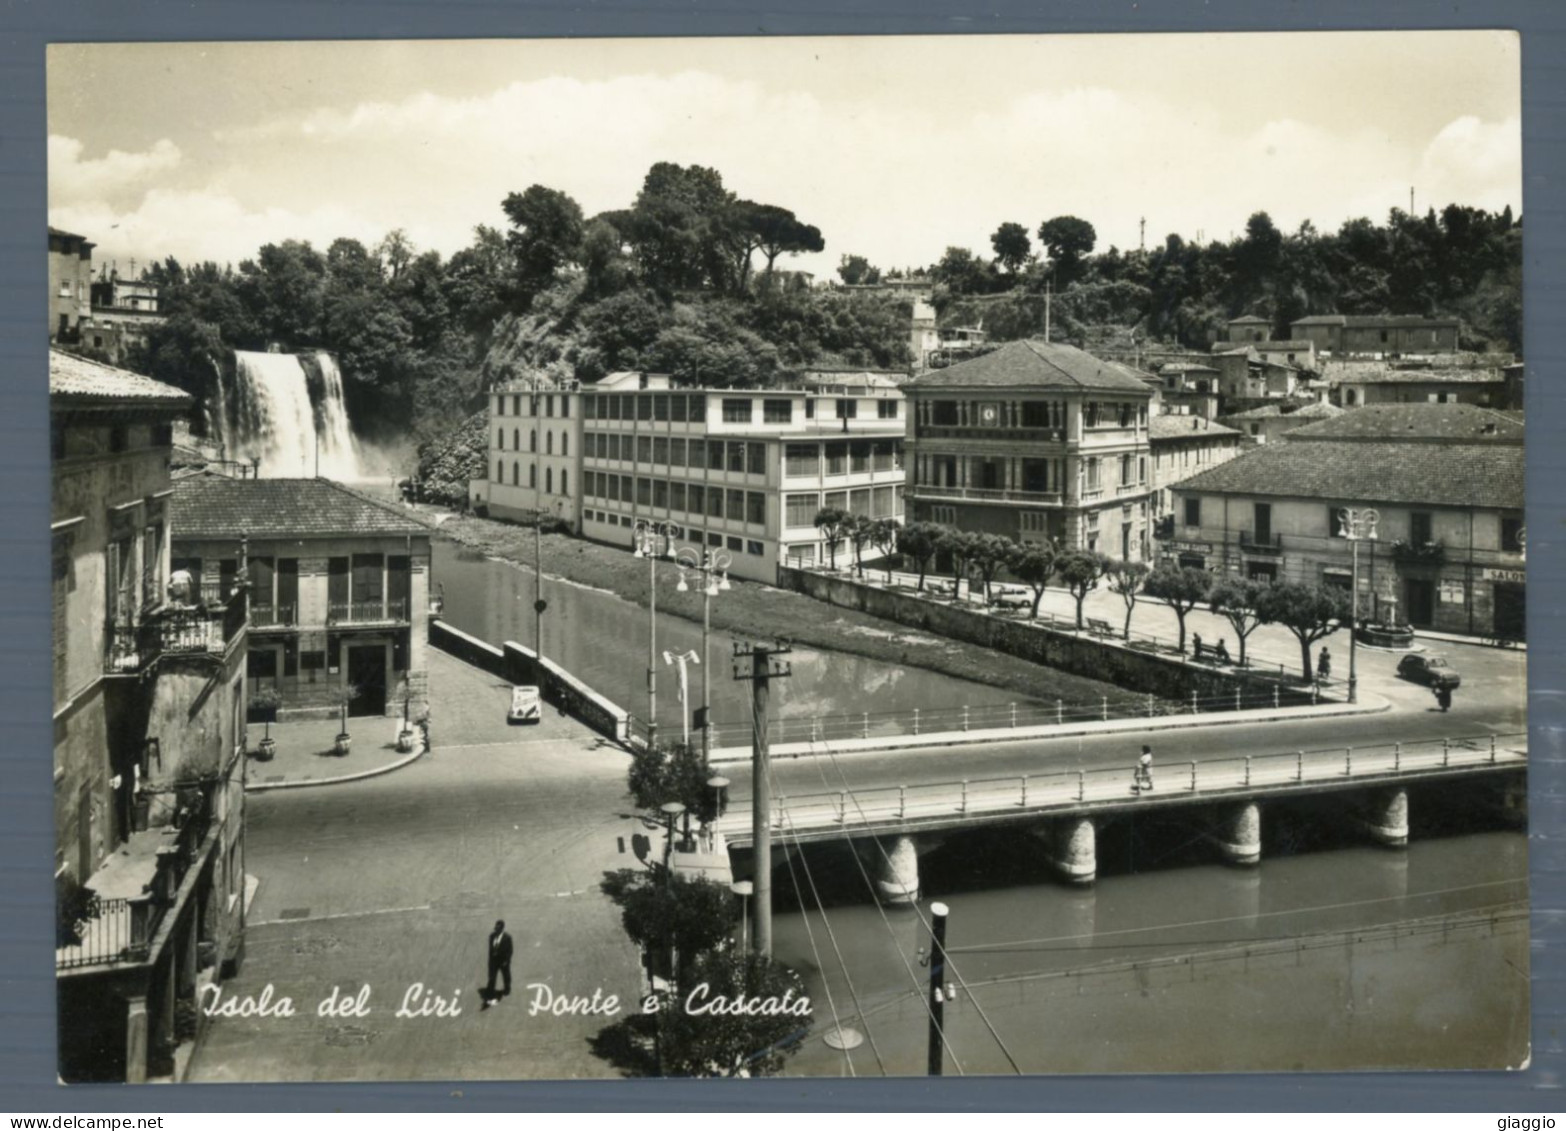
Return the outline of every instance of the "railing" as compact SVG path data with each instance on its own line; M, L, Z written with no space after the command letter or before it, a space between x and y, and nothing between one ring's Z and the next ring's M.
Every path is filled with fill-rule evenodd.
M394 599L353 602L331 602L328 607L327 624L362 624L407 621L408 617L408 604L406 599Z
M1241 530L1239 537L1239 544L1242 551L1256 554L1277 555L1282 553L1282 542L1281 535L1271 534L1261 537L1257 536L1251 532Z
M1032 443L1064 443L1064 434L1062 429L1031 427L1001 428L990 426L922 425L915 428L915 439L961 439L965 440L988 439L1008 441L1026 441Z
M221 654L244 623L246 613L243 601L207 608L196 606L165 606L138 623L118 623L108 625L105 665L105 674L120 675L140 673L164 655Z
M1060 492L1046 492L1015 489L1002 489L950 486L935 486L920 483L909 486L909 493L919 497L966 499L980 501L997 501L1046 504L1059 504L1064 500Z
M250 625L255 628L292 627L298 625L298 608L293 604L251 605Z
M1147 800L1300 789L1363 779L1384 779L1489 767L1523 768L1528 763L1525 732L1352 748L1348 747L1156 764L1153 771L1156 788L1149 794L1138 793L1133 785L1134 766L1071 769L1042 773L909 786L887 786L778 797L772 803L772 826L780 831L825 830L834 835L841 827L963 823L967 819L996 818L1106 804L1145 804ZM750 813L741 805L716 824L729 838L743 838L750 825Z

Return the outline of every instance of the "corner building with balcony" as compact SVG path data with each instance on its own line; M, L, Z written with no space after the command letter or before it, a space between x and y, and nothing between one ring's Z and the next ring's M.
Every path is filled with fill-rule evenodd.
M1062 547L1088 549L1126 560L1147 560L1150 534L1149 409L1154 378L1067 345L1030 340L1012 342L971 360L919 375L903 386L910 404L909 486L914 520L939 522L970 532L996 534L1021 541L1058 541Z
M721 549L731 554L733 575L774 584L779 562L806 566L826 560L827 552L814 516L825 507L876 518L903 519L905 403L900 389L882 380L824 382L807 389L748 390L675 388L666 375L621 372L583 386L498 391L492 395L490 465L495 477L472 489L495 517L529 517L537 509L565 520L586 538L631 549L638 521L668 525L675 547Z
M1359 611L1363 618L1455 633L1521 639L1525 630L1524 446L1522 421L1505 413L1461 403L1364 406L1301 428L1174 486L1175 510L1171 538L1159 545L1174 563L1234 575L1352 588L1352 544L1342 536L1340 513L1345 509L1378 511L1377 538L1359 541Z
M243 843L246 598L245 586L170 585L170 463L173 422L191 409L192 399L172 385L51 350L52 583L56 943L59 1073L66 1082L179 1079L201 1033L201 994L236 970L243 952L245 876ZM224 551L242 564L244 544L234 537Z
M281 696L280 716L327 715L339 710L347 691L349 716L418 715L428 701L427 664L430 555L429 529L394 509L326 479L237 479L201 473L178 481L172 497L173 565L211 585L243 584L249 591L251 628L245 674L250 692L274 687ZM234 557L235 538L247 538L245 560Z

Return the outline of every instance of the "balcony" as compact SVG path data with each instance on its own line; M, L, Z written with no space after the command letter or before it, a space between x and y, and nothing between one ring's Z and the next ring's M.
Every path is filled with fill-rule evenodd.
M937 486L916 484L909 487L909 492L913 497L935 499L957 499L973 501L988 501L1009 503L1058 505L1063 501L1060 493L1007 489Z
M237 589L226 603L200 606L166 605L144 612L137 621L121 621L107 625L105 669L106 675L134 675L142 673L164 656L222 655L228 644L245 625L246 607L244 600L234 600L244 592Z
M250 626L255 629L292 628L298 625L298 609L296 604L283 604L252 605L250 615Z
M327 620L327 625L349 625L360 626L409 624L408 603L406 599L395 599L342 602L329 602Z
M1277 534L1270 534L1259 537L1251 531L1241 530L1239 537L1239 544L1242 552L1255 555L1276 556L1281 555L1283 548L1281 536Z
M1446 563L1446 547L1442 541L1415 542L1395 539L1390 545L1390 550L1393 560L1399 567L1438 568Z
M151 959L151 945L166 912L175 905L185 877L200 858L212 826L216 790L224 783L214 780L175 789L175 820L168 826L133 833L89 880L79 916L73 922L59 924L55 967L61 971L108 965L141 963Z

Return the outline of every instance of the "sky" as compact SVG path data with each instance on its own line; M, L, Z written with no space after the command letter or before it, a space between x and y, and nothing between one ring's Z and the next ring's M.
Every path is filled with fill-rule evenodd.
M265 243L304 238L321 248L343 235L373 244L394 228L446 256L468 244L476 224L505 228L501 200L536 183L570 193L588 214L628 207L655 161L713 166L738 196L789 208L822 231L827 249L784 264L829 276L844 254L860 254L882 268L928 266L953 245L991 256L990 235L1005 220L1036 230L1049 217L1074 214L1095 225L1099 250L1148 242L1229 239L1259 210L1287 231L1308 220L1324 231L1361 215L1383 222L1391 208L1463 205L1522 211L1519 39L1510 31L1231 34L51 45L48 56L49 223L97 241L96 262L175 258L238 264Z

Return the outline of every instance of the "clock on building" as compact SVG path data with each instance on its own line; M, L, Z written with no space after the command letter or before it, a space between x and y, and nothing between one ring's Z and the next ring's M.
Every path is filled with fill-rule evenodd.
M982 404L979 412L981 423L985 425L993 425L997 423L999 414L998 407L994 404Z

